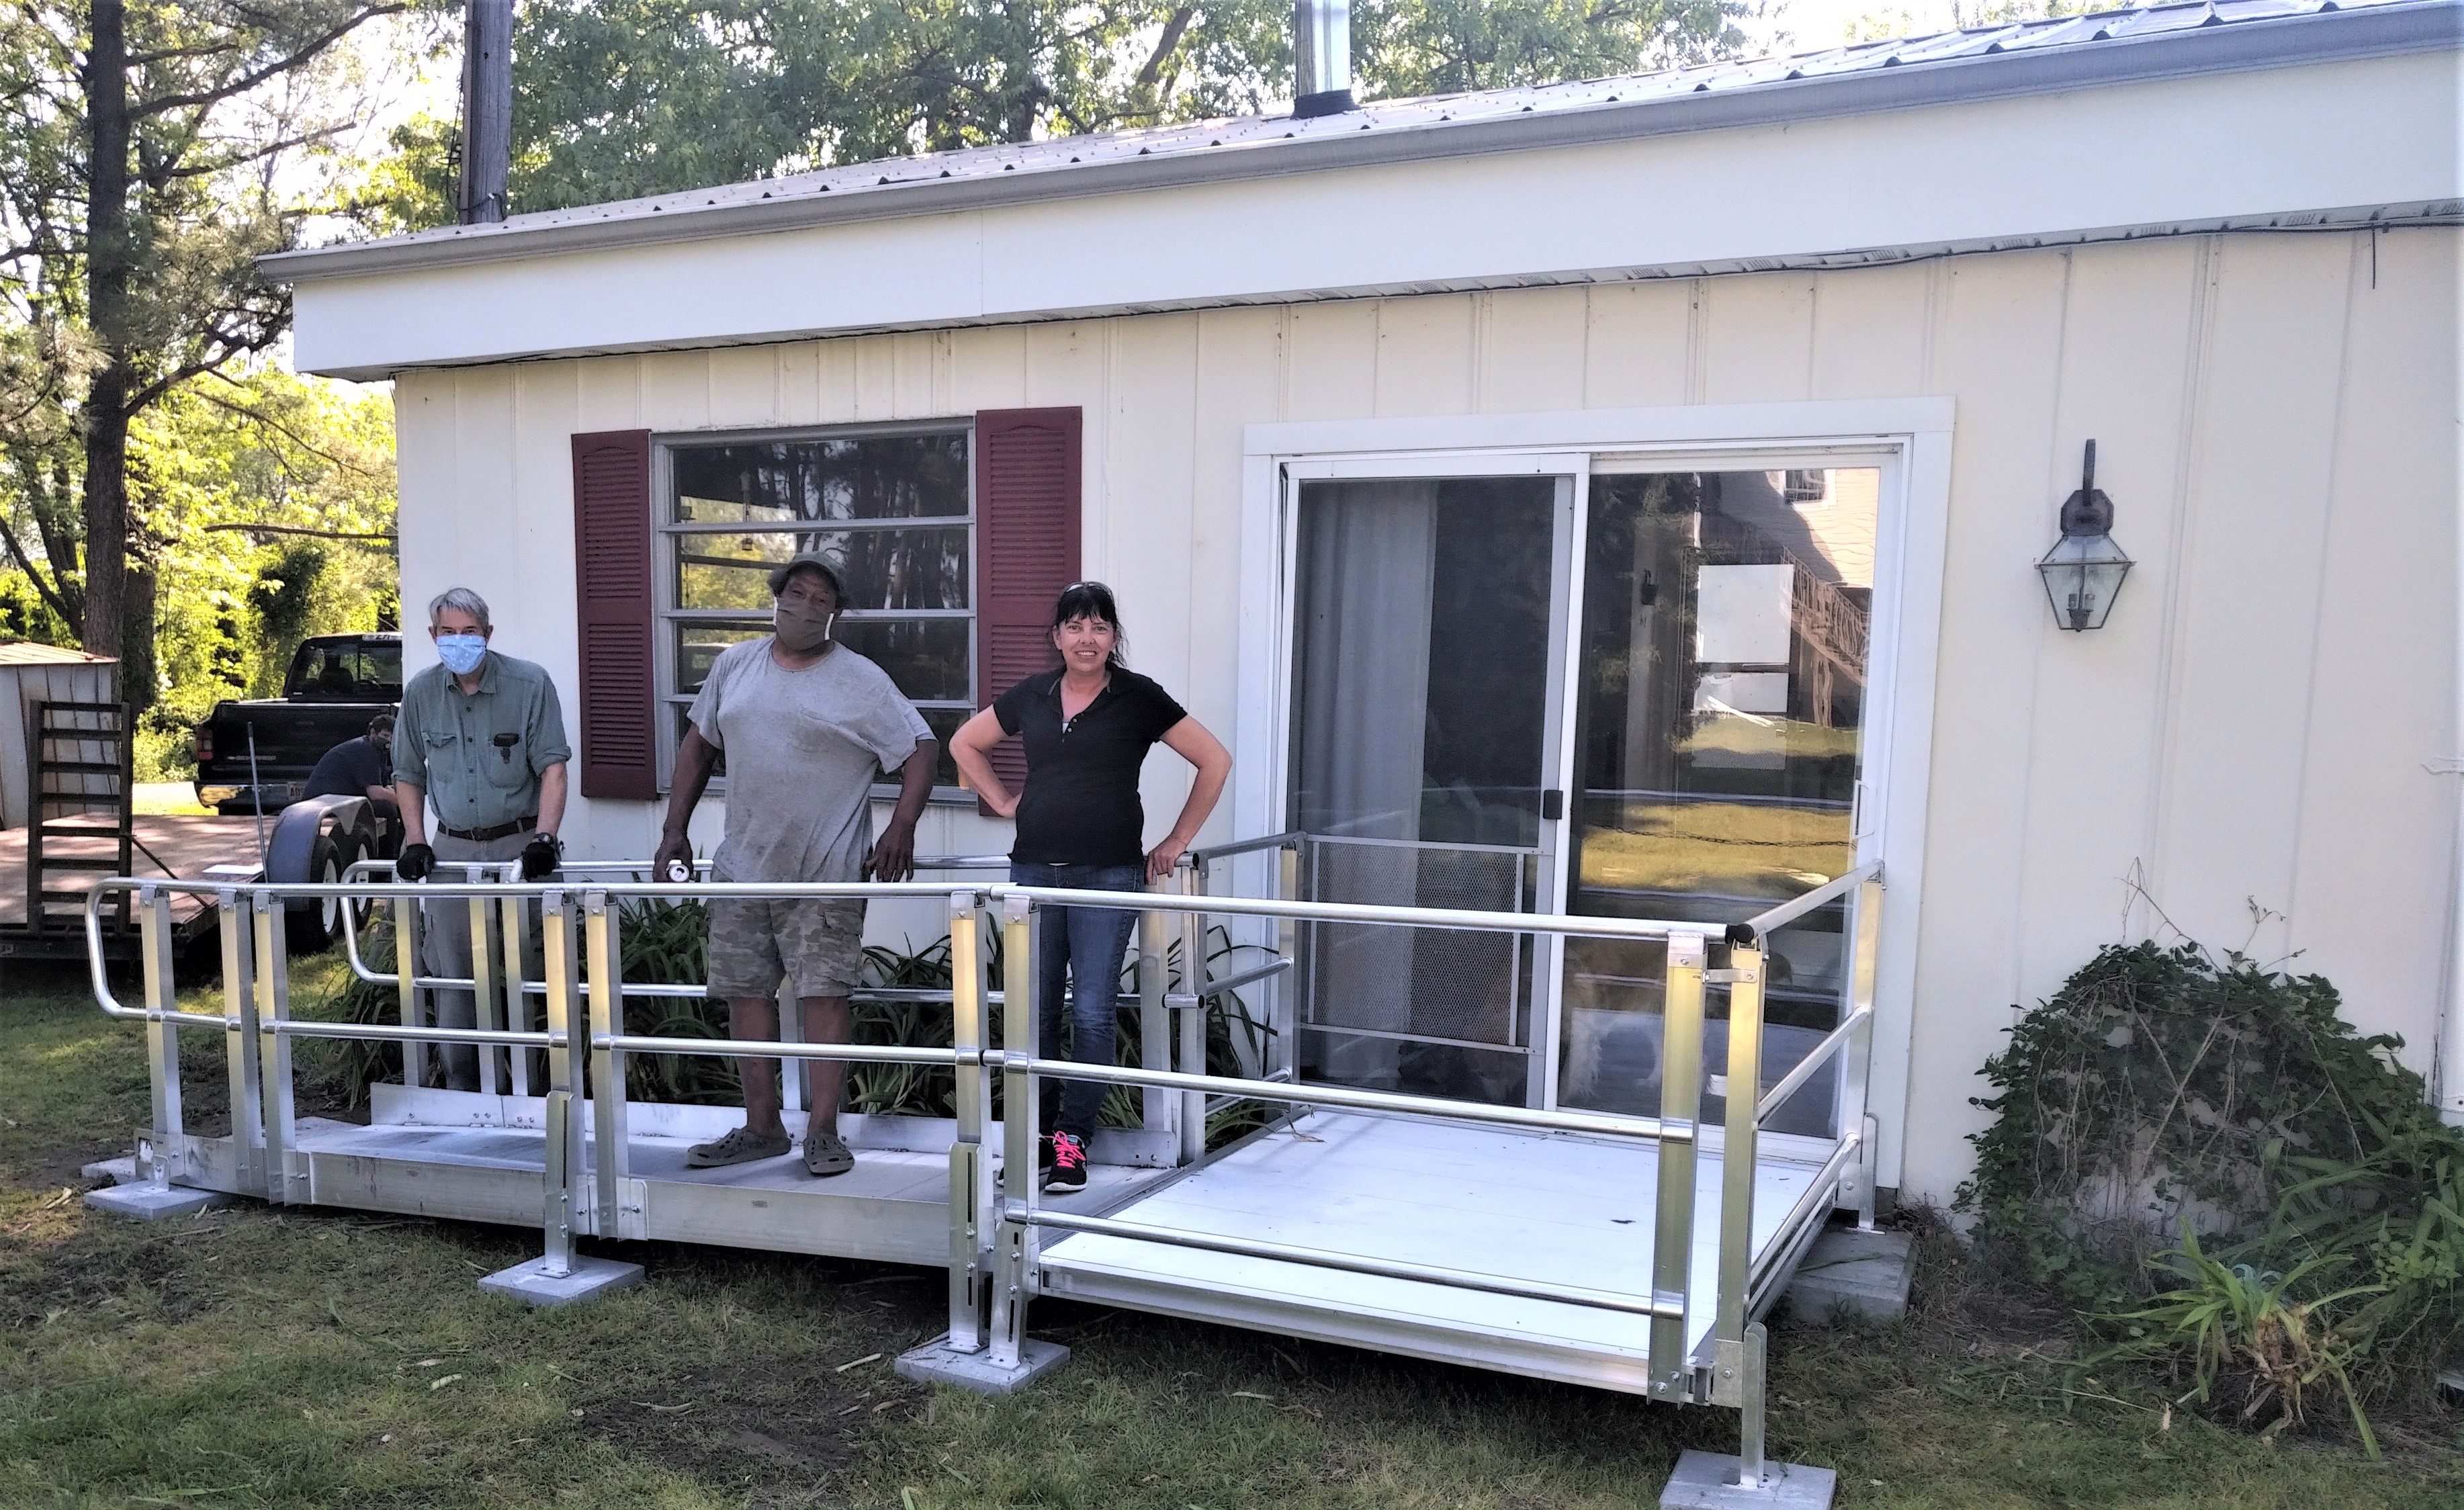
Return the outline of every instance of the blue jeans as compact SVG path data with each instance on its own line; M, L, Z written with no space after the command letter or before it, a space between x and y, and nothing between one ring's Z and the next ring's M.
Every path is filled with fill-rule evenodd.
M1059 1058L1065 1020L1070 1028L1067 1056L1072 1061L1111 1065L1115 1057L1116 998L1122 962L1138 915L1134 910L1042 905L1035 946L1040 1058ZM1010 881L1018 885L1100 890L1143 891L1145 864L1101 865L1013 863ZM1092 1139L1107 1086L1100 1082L1045 1080L1040 1083L1042 1130L1067 1130L1085 1142Z

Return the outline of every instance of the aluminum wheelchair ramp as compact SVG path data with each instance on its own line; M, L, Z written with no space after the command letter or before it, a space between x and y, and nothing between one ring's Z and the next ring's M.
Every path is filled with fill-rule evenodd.
M854 1171L824 1179L806 1174L797 1154L712 1169L693 1169L685 1162L691 1145L719 1136L742 1119L735 1107L635 1104L628 1107L625 1165L612 1237L697 1243L939 1267L950 1261L949 1153L954 1125L946 1119L842 1115L841 1129L858 1156ZM310 1204L536 1227L545 1192L547 1147L545 1103L539 1099L378 1084L366 1127L306 1117L297 1122L292 1148L299 1179L292 1196ZM1085 1192L1049 1199L1055 1210L1102 1214L1170 1174L1170 1170L1103 1162L1101 1145ZM602 1225L585 1212L582 1231Z
M1256 1136L1115 1209L1115 1218L1199 1235L1250 1239L1507 1279L1649 1296L1660 1150L1649 1143L1317 1111ZM1043 1293L1595 1387L1647 1393L1650 1320L1641 1315L1089 1233L1047 1236L1039 1253ZM1821 1167L1774 1157L1767 1146L1757 1162L1751 1227L1759 1265ZM1685 1331L1689 1356L1704 1363L1717 1307L1719 1223L1695 1224ZM1718 1211L1724 1172L1719 1155L1705 1149L1695 1163L1697 1209Z

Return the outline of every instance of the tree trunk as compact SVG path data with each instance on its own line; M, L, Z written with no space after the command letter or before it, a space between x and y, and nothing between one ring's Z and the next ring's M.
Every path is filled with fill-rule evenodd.
M85 86L91 144L87 237L88 319L103 358L81 406L85 463L83 504L85 536L83 646L91 654L121 655L126 617L125 566L128 526L126 453L129 399L134 387L128 335L129 270L127 216L129 183L128 74L122 0L93 0Z
M126 572L120 682L121 699L129 706L132 717L141 716L158 701L159 676L155 655L157 591L157 577L154 562L141 558L130 563Z

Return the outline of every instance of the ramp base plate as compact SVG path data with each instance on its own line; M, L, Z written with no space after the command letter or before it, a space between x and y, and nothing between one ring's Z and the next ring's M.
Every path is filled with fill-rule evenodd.
M1731 1481L1739 1469L1738 1457L1690 1450L1683 1452L1660 1499L1661 1510L1831 1510L1836 1490L1836 1472L1830 1469L1767 1462L1762 1484L1753 1488Z
M547 1273L546 1258L539 1258L484 1277L478 1281L483 1290L507 1295L542 1307L562 1306L638 1283L645 1277L642 1265L616 1260L577 1255L570 1259L567 1273L560 1276Z
M225 1193L174 1186L159 1186L142 1182L88 1191L83 1199L92 1209L141 1220L155 1221L191 1215L233 1204L235 1197Z
M1031 1339L1023 1342L1018 1365L1005 1368L995 1365L990 1347L969 1353L952 1348L947 1333L896 1358L893 1368L900 1376L919 1382L944 1384L987 1396L1008 1395L1067 1361L1071 1351L1067 1346Z

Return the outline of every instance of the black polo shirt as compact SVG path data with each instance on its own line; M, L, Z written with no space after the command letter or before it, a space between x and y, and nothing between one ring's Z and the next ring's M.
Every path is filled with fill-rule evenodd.
M316 764L307 782L304 796L313 797L335 795L363 796L370 786L390 785L391 774L388 755L366 736L359 736L331 748Z
M1115 667L1106 687L1077 718L1065 725L1061 714L1060 669L1026 678L997 698L992 710L1005 733L1021 735L1029 771L1016 814L1016 842L1010 858L1020 863L1117 865L1142 860L1143 811L1138 790L1139 770L1150 748L1187 715L1185 709L1151 678Z

